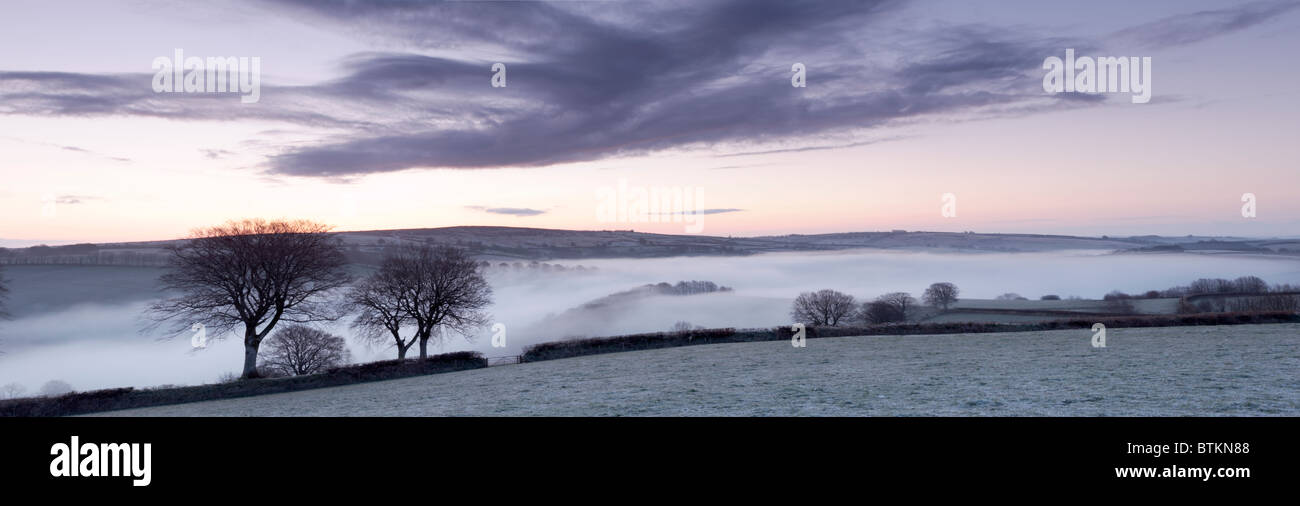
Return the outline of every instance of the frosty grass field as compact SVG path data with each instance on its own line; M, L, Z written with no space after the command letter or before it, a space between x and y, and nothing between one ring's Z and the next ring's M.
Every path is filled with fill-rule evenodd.
M1093 349L1088 329L1018 333L824 338L808 340L806 348L796 349L786 342L705 345L589 356L299 392L113 412L104 415L185 416L316 416L567 415L621 416L836 415L1073 416L1300 415L1300 324L1230 326L1109 329L1105 349Z

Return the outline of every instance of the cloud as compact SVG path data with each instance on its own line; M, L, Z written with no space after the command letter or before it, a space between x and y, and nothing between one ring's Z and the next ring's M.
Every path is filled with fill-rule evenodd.
M722 214L726 213L743 212L745 209L729 208L712 208L710 209L705 209L694 211L684 211L664 213L658 213L662 215L692 215L696 214L707 215Z
M1289 1L1259 1L1223 9L1207 10L1173 16L1119 31L1116 36L1135 39L1152 47L1166 47L1184 45L1243 30L1267 21L1300 7L1300 2Z
M0 114L47 116L130 116L199 121L229 121L251 119L281 121L307 126L364 130L378 128L379 124L366 120L366 115L352 108L332 108L328 114L320 111L328 109L324 104L339 100L328 85L309 87L279 87L263 86L263 93L279 93L278 104L261 108L256 104L241 105L238 95L219 93L155 93L152 88L152 74L94 74L61 72L0 71ZM72 146L71 151L87 151Z
M60 195L54 198L54 203L62 205L74 205L83 203L87 201L102 200L101 197L82 195Z
M828 2L797 0L723 0L669 3L423 2L270 1L283 14L305 22L334 24L399 51L355 53L341 62L339 78L301 86L264 85L260 103L243 105L231 94L152 93L149 74L100 75L50 72L0 72L0 114L73 115L134 115L205 121L268 120L324 129L314 141L277 146L261 165L267 176L342 179L413 169L476 169L541 166L624 157L669 150L706 149L720 153L755 154L843 148L899 138L879 130L921 121L982 119L1104 104L1104 96L1073 94L1045 95L1041 88L1041 59L1070 47L1083 50L1096 43L979 24L928 26L899 31L905 1ZM1290 4L1251 4L1245 8L1194 14L1191 24L1221 31L1249 26L1267 13L1288 10ZM807 88L791 87L791 65L797 61L807 67ZM492 63L507 63L507 87L491 87ZM1155 22L1158 26L1177 24L1177 18Z
M480 211L488 213L524 217L540 215L548 211L526 208L489 208L482 206L464 206L468 209Z
M77 146L52 144L51 143L35 141L24 141L19 139L20 142L30 142L35 144L51 146L67 151L93 156L99 157L110 160L121 162L130 162L131 158L109 155L105 154Z
M720 158L733 157L739 157L783 153L800 152L839 149L864 146L883 142L899 140L909 137L907 136L893 136L883 139L872 140L826 145L818 145L804 146L792 148L774 149L759 151L753 151L721 154L715 156ZM722 168L734 168L732 167L719 167Z
M640 154L667 149L722 146L737 148L780 142L804 143L814 137L886 126L896 121L1044 99L1037 73L1042 57L1065 45L1057 39L1009 38L995 29L945 29L938 39L901 41L908 58L881 63L864 62L901 2L886 1L861 3L716 1L662 8L641 6L630 11L569 11L565 6L537 3L447 3L420 7L343 3L281 2L329 20L368 20L409 45L434 49L455 40L459 47L492 45L501 35L467 27L511 26L504 44L523 61L507 64L508 87L490 88L490 61L468 62L433 56L388 54L360 55L348 65L352 73L332 85L362 95L386 93L398 98L415 89L431 93L435 100L453 89L461 99L442 107L467 120L437 128L340 139L287 150L270 158L270 171L298 176L331 176L427 168L532 167ZM792 88L789 67L797 60L810 69L809 88ZM435 18L447 31L431 39L424 26ZM654 30L643 29L653 19Z
M219 159L227 157L236 154L230 151L222 149L199 149L206 159Z

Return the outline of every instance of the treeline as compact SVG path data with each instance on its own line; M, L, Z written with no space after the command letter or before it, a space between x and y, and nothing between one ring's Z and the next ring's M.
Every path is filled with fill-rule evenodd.
M1234 279L1216 278L1200 278L1187 285L1173 287L1163 290L1152 290L1139 295L1132 295L1116 290L1105 295L1104 300L1113 305L1131 307L1131 299L1180 298L1177 309L1178 314L1238 312L1279 311L1300 311L1300 286L1285 284L1270 284L1257 276L1242 276Z
M707 293L724 292L730 292L734 290L729 287L719 285L711 281L704 281L692 280L690 281L680 281L675 284L671 284L664 282L645 286L656 293L663 295L691 295Z
M0 264L11 265L67 265L159 267L165 265L168 257L164 252L104 249L92 244L77 244L62 246L49 246L43 245L26 248L0 248Z
M658 295L677 296L684 296L711 293L733 292L733 288L719 285L711 281L704 281L693 280L689 281L680 281L675 284L664 282L643 285L633 289L614 293L582 304L579 308L586 310L598 309L617 302L641 297Z
M581 265L567 266L560 264L553 264L544 262L532 261L525 263L520 261L516 261L511 263L503 262L494 263L487 261L480 261L478 264L483 270L512 271L564 272L568 271L585 272L599 270L594 266L585 266Z
M1242 276L1235 279L1215 278L1200 278L1187 285L1183 285L1172 287L1162 290L1152 290L1139 294L1128 294L1118 290L1110 292L1103 297L1104 300L1120 299L1163 298L1178 298L1201 295L1227 294L1242 295L1257 295L1275 293L1300 292L1300 286L1285 284L1275 284L1271 285L1258 276Z
M793 321L809 325L834 327L844 324L861 324L866 325L903 322L908 319L919 305L918 300L906 292L893 292L882 295L871 301L858 303L852 295L829 289L801 293L793 302L791 313ZM922 301L927 305L945 310L958 301L959 289L952 283L941 282L931 284L922 295Z

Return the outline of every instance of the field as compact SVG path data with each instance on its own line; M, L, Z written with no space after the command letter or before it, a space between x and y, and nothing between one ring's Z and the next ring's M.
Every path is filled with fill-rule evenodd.
M1018 300L962 299L953 305L950 311L941 312L931 307L918 307L912 316L914 320L929 323L976 322L1003 323L1027 323L1047 321L1069 317L1073 313L1084 315L1113 314L1113 310L1107 307L1107 301L1094 299L1076 300ZM1154 299L1131 299L1135 314L1146 315L1171 315L1176 313L1179 298L1158 298Z
M299 392L105 413L109 415L164 416L490 416L502 415L592 416L933 416L1255 416L1300 414L1300 389L1295 376L1300 367L1300 324L1111 329L1104 349L1091 348L1089 330L898 337L892 336L811 339L799 350L784 342L709 345L589 356Z

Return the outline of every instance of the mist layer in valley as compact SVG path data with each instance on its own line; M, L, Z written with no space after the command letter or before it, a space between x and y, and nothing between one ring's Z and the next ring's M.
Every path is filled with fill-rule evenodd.
M1135 293L1185 284L1196 278L1256 275L1272 283L1300 283L1300 264L1288 259L1231 255L1113 255L1092 251L996 254L922 253L870 250L851 250L814 253L776 253L736 257L682 257L561 261L561 265L584 265L587 269L544 270L493 267L486 272L494 291L493 320L505 325L506 348L492 348L489 329L470 340L451 335L430 353L475 349L489 356L517 355L529 344L553 340L669 330L679 321L702 327L766 327L789 324L790 301L801 292L831 287L865 300L887 292L904 291L918 296L931 282L954 282L966 299L988 299L1011 291L1034 299L1045 294L1097 298L1114 289ZM137 267L16 265L5 269L11 288L9 307L14 319L0 323L0 384L19 383L32 395L48 380L64 380L78 390L126 386L209 383L240 368L243 348L239 338L212 339L204 349L192 349L188 334L142 333L142 310L159 295L155 283L161 269ZM709 281L733 290L687 295L674 295L649 292L617 297L608 296L647 285L692 280ZM360 342L344 321L324 327L348 338L355 362L395 358L394 349Z

